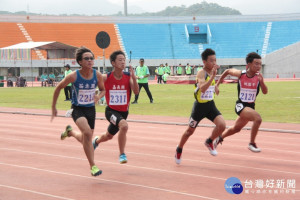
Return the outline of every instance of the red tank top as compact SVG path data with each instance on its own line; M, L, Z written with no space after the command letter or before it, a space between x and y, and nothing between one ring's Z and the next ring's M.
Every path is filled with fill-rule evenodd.
M130 73L126 72L123 72L122 78L120 80L116 80L112 73L111 72L107 74L107 79L104 84L106 92L105 96L107 104L111 109L119 111L124 112L128 111L129 107L130 99L131 95L130 80Z
M239 79L238 86L238 97L240 101L250 103L254 103L259 92L259 83L258 76L256 75L252 77L248 77L246 73L246 70L243 70L241 75Z

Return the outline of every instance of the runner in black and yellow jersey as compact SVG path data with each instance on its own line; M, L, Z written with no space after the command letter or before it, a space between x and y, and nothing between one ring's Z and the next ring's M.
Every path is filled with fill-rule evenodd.
M214 101L214 93L219 94L218 88L215 89L215 77L217 73L217 69L220 67L216 63L216 58L215 51L211 49L206 49L201 55L204 66L202 70L197 73L196 86L194 93L196 100L194 103L192 111L190 118L188 127L182 136L179 144L177 147L175 157L175 162L180 165L182 150L184 145L188 139L194 132L199 122L205 117L212 121L216 125L212 132L211 136L205 141L205 145L209 150L211 155L216 156L218 152L214 149L213 142L225 129L225 122L223 117L219 111L216 107Z

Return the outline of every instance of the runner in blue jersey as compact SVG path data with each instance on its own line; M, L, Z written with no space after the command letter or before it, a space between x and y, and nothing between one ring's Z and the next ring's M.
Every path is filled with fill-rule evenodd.
M92 176L98 176L103 172L95 165L94 158L94 151L92 143L92 139L95 125L95 119L96 115L95 104L100 98L100 96L104 96L105 90L103 80L101 73L92 68L94 65L94 55L90 50L85 47L81 47L75 51L76 62L82 67L80 69L73 72L64 78L57 86L55 90L53 96L52 109L52 113L51 122L57 114L56 103L60 93L61 89L65 88L69 83L72 83L72 117L80 132L74 131L72 127L69 124L61 135L62 140L68 137L72 136L78 140L83 146L85 153L90 165L91 171ZM96 87L98 87L100 91L99 95L95 95Z

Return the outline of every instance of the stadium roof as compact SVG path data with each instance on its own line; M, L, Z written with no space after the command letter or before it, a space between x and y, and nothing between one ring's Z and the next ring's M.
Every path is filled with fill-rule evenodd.
M49 50L74 50L78 48L70 45L69 45L58 42L50 41L52 42L25 42L21 43L6 47L0 49L32 49Z
M4 59L8 59L20 57L19 59L23 59L31 57L30 53L27 53L32 50L36 51L37 50L43 50L47 52L47 59L69 58L74 58L74 56L75 50L79 47L76 47L62 43L53 41L49 41L51 42L25 42L6 47L0 49L1 58ZM22 51L24 53L18 53L18 51Z

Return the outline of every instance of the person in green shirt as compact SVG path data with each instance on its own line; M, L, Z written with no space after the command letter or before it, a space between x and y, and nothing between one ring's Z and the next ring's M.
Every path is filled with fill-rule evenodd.
M72 97L72 83L69 83L64 89L65 97L66 97L65 101L71 101ZM72 73L72 69L71 71L70 66L71 65L67 64L65 66L65 77L71 73Z
M196 66L195 64L193 67L193 69L196 68L196 70L195 74L199 73L197 72L199 71L204 68L200 65ZM195 71L195 70L194 69L194 71Z
M150 77L150 73L148 68L145 64L144 66L144 60L142 57L139 62L140 64L140 66L137 66L136 69L135 73L139 87L139 94L142 87L143 86L149 98L151 104L152 102L153 104L153 100L152 95L149 89L148 80L149 75ZM131 103L133 104L137 104L138 102L139 95L140 94L135 95L135 100Z
M45 72L41 75L40 80L41 78L41 87L45 86L46 88L48 81L48 76L46 72Z
M61 72L57 77L57 81L60 82L62 79L63 81L64 76L64 72Z
M158 84L162 84L162 76L164 75L165 71L163 65L164 64L160 64L160 65L157 70L158 79L157 82Z
M192 72L192 68L189 64L188 62L186 68L185 66L186 75L189 75L190 76Z
M50 72L49 76L48 85L49 87L50 83L53 88L55 81L55 74L52 72Z
M162 77L164 84L168 83L167 82L167 77L169 76L166 72Z
M167 64L169 63L166 63L164 68L165 72L165 74L170 75L171 71L171 69L169 65Z
M178 66L176 71L177 75L181 76L182 74L182 65L180 63L179 66Z

